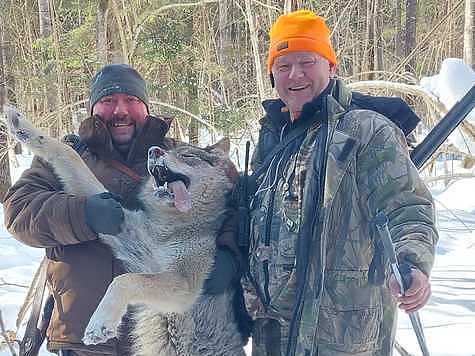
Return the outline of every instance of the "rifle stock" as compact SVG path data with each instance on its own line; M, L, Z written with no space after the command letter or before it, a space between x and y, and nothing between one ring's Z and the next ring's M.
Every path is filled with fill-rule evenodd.
M424 139L411 153L411 159L416 167L420 169L425 163L434 153L447 138L458 126L472 110L475 106L475 84L472 87L461 100L456 103L452 108L437 124Z

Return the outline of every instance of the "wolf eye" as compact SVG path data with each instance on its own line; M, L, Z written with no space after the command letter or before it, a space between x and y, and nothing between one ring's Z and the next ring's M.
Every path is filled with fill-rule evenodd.
M179 157L180 158L187 162L194 163L200 160L197 156L189 154L180 154Z
M212 165L212 163L210 160L205 157L191 154L181 154L180 156L183 160L188 161L191 163L195 163L193 164L204 162L209 163L207 164Z

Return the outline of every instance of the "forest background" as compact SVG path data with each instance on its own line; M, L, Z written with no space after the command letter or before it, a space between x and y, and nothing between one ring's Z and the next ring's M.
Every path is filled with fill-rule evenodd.
M116 0L0 0L0 105L6 102L14 104L53 136L60 137L73 131L87 114L88 84L95 72L103 65L109 63L127 63L136 68L147 80L152 103L151 112L174 118L171 134L179 139L199 144L204 132L212 140L217 136L230 136L236 148L246 139L255 139L262 111L261 100L275 96L265 69L269 28L280 14L297 9L310 9L324 17L332 31L332 40L337 53L339 77L361 90L403 96L423 118L426 125L437 120L444 109L436 100L415 89L421 76L437 73L442 59L450 57L463 58L468 65L475 69L475 0L352 0L346 1L324 0ZM0 202L4 190L9 184L8 153L9 143L5 135L0 135Z

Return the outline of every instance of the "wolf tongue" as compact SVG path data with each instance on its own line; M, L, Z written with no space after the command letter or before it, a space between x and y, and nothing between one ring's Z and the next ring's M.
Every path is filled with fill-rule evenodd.
M191 197L185 185L182 181L178 180L173 182L168 183L169 189L173 192L174 198L174 203L177 210L183 213L185 213L191 210Z

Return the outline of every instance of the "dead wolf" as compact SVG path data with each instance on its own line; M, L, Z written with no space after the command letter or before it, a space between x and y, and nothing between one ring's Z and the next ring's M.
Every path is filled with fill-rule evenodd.
M215 240L226 210L225 200L233 185L230 173L234 168L228 156L229 142L222 140L215 145L204 149L183 145L167 153L156 147L149 150L149 171L154 175L144 182L140 198L142 209L135 211L124 209L125 218L119 236L100 234L100 240L111 247L116 257L122 260L129 273L116 277L111 284L101 302L92 316L85 332L83 340L86 344L102 343L117 335L117 328L128 305L134 305L136 310L133 316L133 355L185 356L196 355L244 355L242 338L239 332L232 305L235 290L230 290L221 295L208 296L201 293L203 284L212 267L216 247ZM87 196L107 191L91 172L73 148L44 134L13 108L7 107L5 111L7 125L11 134L30 149L36 155L50 163L68 193ZM168 184L171 189L164 188L165 183L174 181Z

